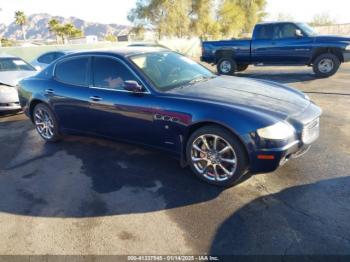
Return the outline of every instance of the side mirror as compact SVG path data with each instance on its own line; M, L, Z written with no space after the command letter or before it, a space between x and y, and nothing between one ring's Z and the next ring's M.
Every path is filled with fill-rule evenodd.
M144 90L142 86L143 85L140 85L137 81L131 80L128 80L124 81L124 89L131 92L138 93L143 92Z
M298 38L302 38L303 36L303 34L301 30L300 29L296 29L295 32L295 36Z

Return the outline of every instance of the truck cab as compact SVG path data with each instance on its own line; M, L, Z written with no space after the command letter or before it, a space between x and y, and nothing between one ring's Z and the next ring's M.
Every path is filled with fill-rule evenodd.
M267 65L271 66L276 65L280 66L289 65L312 66L316 75L322 77L327 77L333 75L338 69L341 63L350 61L350 38L338 36L322 36L305 23L285 22L270 22L268 23L261 23L256 25L251 39L216 41L206 41L202 43L202 60L217 65L218 72L222 74L232 74L246 69L251 64L261 66Z

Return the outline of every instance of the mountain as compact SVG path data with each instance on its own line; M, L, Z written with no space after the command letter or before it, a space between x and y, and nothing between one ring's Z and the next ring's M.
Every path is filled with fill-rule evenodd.
M78 28L83 31L85 35L97 35L99 39L103 39L105 35L110 34L116 35L116 36L125 34L129 31L130 27L124 25L112 24L103 24L99 23L87 22L81 19L75 17L71 17L67 18L59 16L52 16L45 13L39 14L34 14L27 17L26 34L27 39L55 39L55 36L50 33L48 29L48 24L49 20L53 18L57 19L61 23L72 23ZM19 40L23 39L20 27L13 22L7 26L3 24L0 24L0 37Z

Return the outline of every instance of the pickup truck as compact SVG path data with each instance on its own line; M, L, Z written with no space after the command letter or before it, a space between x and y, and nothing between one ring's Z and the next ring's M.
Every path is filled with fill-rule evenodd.
M251 39L230 40L216 41L202 41L202 53L201 60L208 63L216 64L218 73L229 75L246 70L250 64L257 65L281 66L288 65L301 65L312 66L315 74L319 77L328 77L336 73L341 63L350 61L350 37L334 36L318 35L313 28L304 23L286 22L265 22L256 25Z

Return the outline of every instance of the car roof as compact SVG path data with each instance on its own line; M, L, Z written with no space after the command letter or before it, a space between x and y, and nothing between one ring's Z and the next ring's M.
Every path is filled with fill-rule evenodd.
M2 53L0 54L0 58L15 58L22 59L18 57L10 54Z
M290 21L267 21L263 22L257 23L257 25L263 25L274 24L278 24L291 23L296 24L294 23L298 23L300 22Z
M126 57L133 55L136 55L146 53L151 53L168 51L169 53L169 49L164 48L160 47L137 46L136 46L130 46L121 48L105 49L101 49L85 50L81 50L73 52L70 54L72 55L91 54L89 55L98 54L113 54Z

